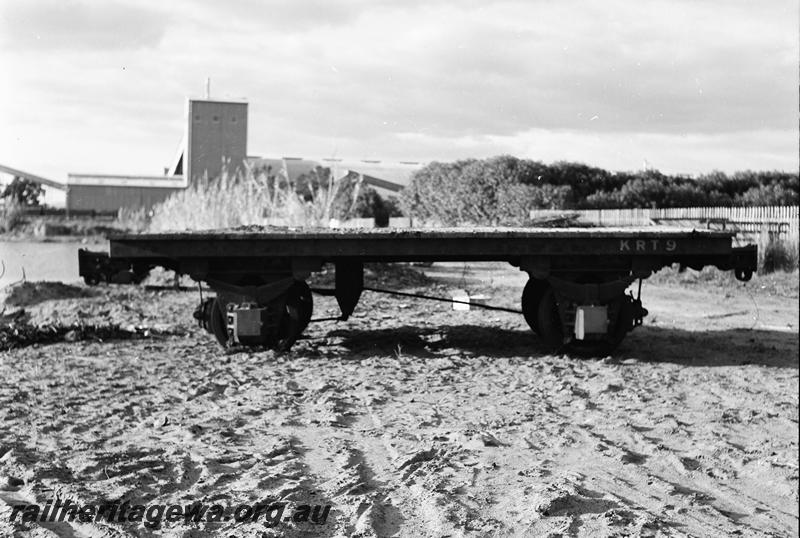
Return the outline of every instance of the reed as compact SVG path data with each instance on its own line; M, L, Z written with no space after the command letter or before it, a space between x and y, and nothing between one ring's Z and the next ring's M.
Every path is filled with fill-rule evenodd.
M759 274L766 274L778 271L793 271L798 269L798 263L800 260L800 245L798 245L798 238L796 234L781 235L771 232L765 226L758 235L757 243L758 249L758 270Z
M153 232L231 228L246 225L276 225L303 228L327 227L332 219L341 218L343 204L341 198L346 194L327 169L317 169L314 181L307 181L302 192L298 192L298 186L289 181L283 173L273 174L248 168L235 176L224 171L218 179L203 178L153 208L146 227Z
M24 214L22 205L10 199L6 199L4 203L0 203L0 232L6 233L12 231L24 222Z

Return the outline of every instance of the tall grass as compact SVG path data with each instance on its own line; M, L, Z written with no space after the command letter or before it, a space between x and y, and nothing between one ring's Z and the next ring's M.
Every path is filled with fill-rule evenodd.
M327 170L321 169L316 172L315 181L307 182L302 193L282 174L272 175L247 168L244 172L234 175L223 172L219 178L198 180L183 191L175 194L152 209L150 219L140 219L144 213L129 213L123 216L133 228L138 220L142 228L154 232L228 228L246 225L277 225L304 228L327 227L331 219L340 218L344 206L341 199L346 193Z
M22 206L18 203L7 198L4 203L0 204L0 232L6 233L12 231L24 222L24 215Z
M770 233L765 226L759 234L757 243L758 247L758 270L759 274L766 274L778 271L793 271L797 269L800 261L800 248L797 235L789 235L782 237L775 233Z
M151 212L145 208L134 207L136 208L122 207L117 211L117 217L115 222L116 228L130 232L142 232L146 231L149 225Z

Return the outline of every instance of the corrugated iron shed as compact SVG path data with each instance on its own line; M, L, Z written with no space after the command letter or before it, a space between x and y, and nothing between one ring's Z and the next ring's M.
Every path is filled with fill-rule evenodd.
M163 201L173 193L181 191L187 187L184 177L152 176L129 176L86 174L69 174L67 186L66 203L68 210L81 211L114 212L122 208L148 208Z

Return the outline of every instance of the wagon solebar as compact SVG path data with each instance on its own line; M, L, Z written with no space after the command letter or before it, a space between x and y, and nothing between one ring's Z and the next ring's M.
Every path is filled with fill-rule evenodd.
M739 280L748 281L757 267L756 246L732 247L733 232L660 227L630 228L492 228L409 230L299 230L252 227L198 232L121 235L110 238L110 254L81 250L79 254L80 275L88 282L140 282L154 266L160 266L208 284L217 294L202 301L193 315L223 345L257 345L287 351L310 322L314 303L306 279L327 264L335 266L335 294L344 321L352 314L364 289L363 269L366 262L500 261L509 263L530 275L521 297L522 313L531 328L550 349L568 349L595 354L611 352L647 313L638 294L626 292L632 283L646 278L663 267L675 264L699 270L706 266L733 271Z

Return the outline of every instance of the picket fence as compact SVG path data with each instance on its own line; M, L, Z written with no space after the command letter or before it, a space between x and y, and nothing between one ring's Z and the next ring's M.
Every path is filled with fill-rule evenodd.
M760 234L766 234L782 241L797 242L799 234L800 206L762 206L760 207L703 207L565 210L552 210L536 209L529 211L532 220L571 216L584 223L608 227L633 227L661 225L735 231L739 237L751 239ZM352 219L347 221L335 221L331 223L332 227L362 228L374 227L373 219ZM407 218L391 218L389 227L404 228L419 224Z
M766 232L782 239L797 240L800 211L799 206L764 206L762 207L697 207L675 208L600 209L578 210L531 210L530 215L531 219L549 218L566 215L576 215L579 221L600 226L612 227L667 225L686 227L697 227L736 231L738 235L753 235Z

